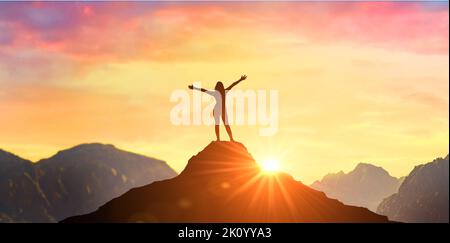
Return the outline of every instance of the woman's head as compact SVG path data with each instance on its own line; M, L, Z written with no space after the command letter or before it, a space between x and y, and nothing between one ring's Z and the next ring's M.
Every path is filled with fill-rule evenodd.
M224 92L224 86L222 82L218 81L216 84L215 89L217 91L222 92L220 93Z

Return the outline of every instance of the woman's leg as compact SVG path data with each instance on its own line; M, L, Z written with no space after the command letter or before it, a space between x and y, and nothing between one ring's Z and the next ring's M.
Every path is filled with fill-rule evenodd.
M225 125L226 130L230 139L230 141L234 141L232 134L231 129L229 125Z
M231 128L230 127L228 123L228 119L227 114L225 111L222 115L222 119L225 126L227 132L230 139L230 141L234 141L232 134Z
M215 127L216 141L220 141L220 113L219 113L215 110L213 110L213 114L215 122Z
M216 141L220 141L220 126L219 125L215 125L215 131L216 137Z

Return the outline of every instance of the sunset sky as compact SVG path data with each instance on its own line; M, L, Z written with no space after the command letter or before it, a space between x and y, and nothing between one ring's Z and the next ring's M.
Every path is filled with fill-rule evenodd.
M213 88L217 80L224 81L226 85L246 74L249 78L236 87L242 89L274 89L279 91L279 130L275 136L260 137L257 126L232 126L235 139L243 143L257 160L275 159L280 161L281 170L288 172L301 181L308 184L330 172L349 171L359 162L366 162L381 166L395 176L406 176L414 166L448 154L449 140L449 18L448 3L328 2L242 3L212 2L208 3L106 2L87 3L79 2L30 2L24 3L0 3L0 148L34 161L51 156L58 151L81 143L98 142L114 144L119 148L165 160L180 173L190 158L215 139L213 126L173 126L168 117L173 104L169 99L173 90L186 88L191 82L200 81L208 88ZM222 138L228 139L222 127Z

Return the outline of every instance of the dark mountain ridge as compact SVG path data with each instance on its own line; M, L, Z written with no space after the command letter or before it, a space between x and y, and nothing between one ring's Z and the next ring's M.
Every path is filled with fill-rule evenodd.
M438 158L426 164L416 166L405 179L396 194L392 195L381 202L377 209L377 213L388 216L392 220L404 222L426 223L433 222L449 222L449 162L448 155L444 158Z
M186 167L180 175L174 178L135 188L101 206L97 211L84 215L72 217L62 221L68 223L93 222L388 222L387 218L376 214L364 208L345 205L336 200L327 198L324 193L317 191L294 180L290 175L283 173L264 174L243 145L239 143L223 142L212 142L202 151L190 159Z
M117 197L131 188L144 185L155 181L173 177L177 174L163 161L117 149L112 145L93 143L79 145L72 148L60 151L52 157L34 163L4 151L0 151L0 203L0 222L54 222L72 215L91 212L112 198Z

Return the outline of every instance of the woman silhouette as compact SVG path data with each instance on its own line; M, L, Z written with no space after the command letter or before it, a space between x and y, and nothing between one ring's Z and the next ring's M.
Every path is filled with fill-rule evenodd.
M232 134L231 129L228 123L228 119L226 109L226 93L230 90L236 85L240 82L246 79L247 77L246 75L242 75L239 80L235 81L229 86L225 90L223 83L219 81L216 84L214 91L210 91L206 89L202 88L198 88L191 85L187 86L191 89L201 91L213 96L215 99L216 103L214 107L213 114L215 122L215 132L217 141L220 141L220 127L219 127L221 117L224 124L229 137L230 141L234 141Z

